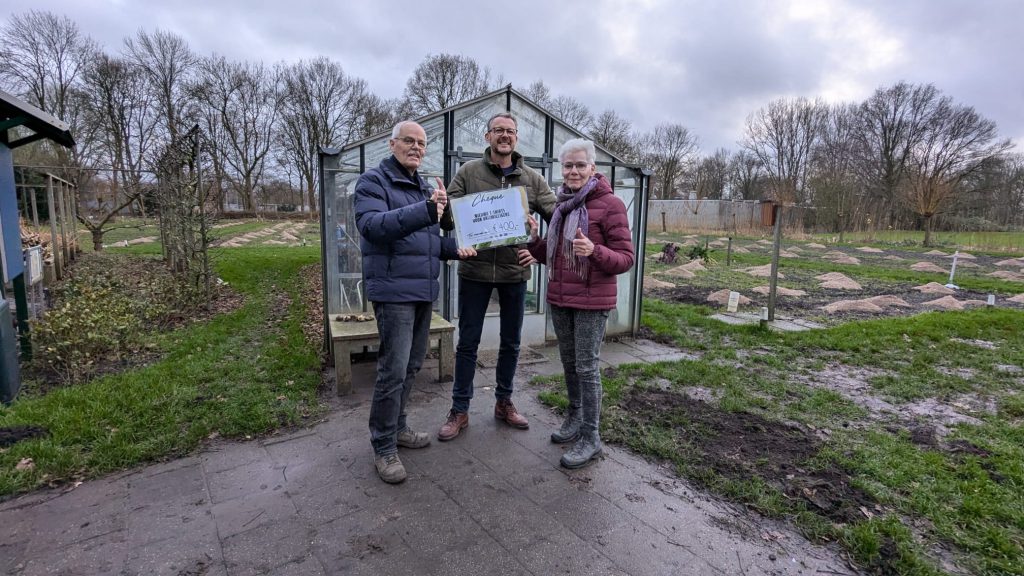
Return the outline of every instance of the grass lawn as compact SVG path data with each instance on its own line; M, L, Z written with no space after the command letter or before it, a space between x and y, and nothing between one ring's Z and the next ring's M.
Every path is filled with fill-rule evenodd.
M932 242L935 247L954 248L962 250L970 250L1024 254L1024 231L1004 232L940 232L932 232ZM844 243L865 243L883 245L922 246L924 238L924 231L880 230L865 232L849 232L844 234ZM830 240L838 237L838 234L813 234L819 240Z
M245 304L238 310L168 333L151 335L151 346L162 353L160 360L140 369L102 377L81 385L62 388L43 395L34 395L28 383L25 394L9 407L0 407L0 426L28 425L46 428L48 436L19 442L0 452L0 496L61 482L83 479L147 462L189 454L210 437L250 437L269 433L281 427L304 423L321 410L316 394L320 378L317 344L307 343L301 327L306 305L299 296L298 269L319 260L317 246L306 248L239 248L214 251L217 274L245 296ZM130 247L129 252L155 252L159 247L144 245ZM29 458L32 465L17 468Z

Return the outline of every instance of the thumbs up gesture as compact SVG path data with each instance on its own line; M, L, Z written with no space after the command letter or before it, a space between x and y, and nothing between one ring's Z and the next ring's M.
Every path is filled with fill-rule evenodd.
M437 185L430 199L432 201L436 204L438 219L440 219L443 214L447 201L446 189L441 178L435 178Z
M436 177L435 178L437 185L434 191L434 193L431 197L431 200L443 207L447 202L447 198L446 189L443 182L440 178Z
M574 255L578 256L589 257L594 251L594 244L582 232L581 228L577 228L576 235L572 242Z

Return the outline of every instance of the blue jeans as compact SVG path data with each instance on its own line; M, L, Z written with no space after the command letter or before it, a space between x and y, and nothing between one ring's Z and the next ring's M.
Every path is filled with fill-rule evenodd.
M377 363L377 375L369 418L369 425L372 446L377 457L397 453L397 435L406 428L406 406L416 375L422 366L428 346L430 322L432 314L432 302L385 303L373 302L380 341Z
M510 399L513 391L513 380L518 362L521 332L525 307L526 282L510 283L499 283L481 282L460 278L459 285L459 339L456 349L456 358L451 410L463 413L467 412L474 392L473 382L475 374L478 347L480 342L486 312L493 290L497 289L500 311L500 341L496 372L496 400Z

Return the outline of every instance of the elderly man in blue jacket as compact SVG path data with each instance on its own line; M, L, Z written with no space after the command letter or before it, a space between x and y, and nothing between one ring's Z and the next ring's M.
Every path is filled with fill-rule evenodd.
M394 127L389 144L392 155L360 177L355 187L354 206L357 226L360 233L364 282L368 300L372 301L380 339L376 380L369 420L369 427L377 472L383 481L396 484L405 480L406 472L397 454L397 448L423 448L430 444L429 434L414 431L407 426L405 408L416 375L423 363L428 346L432 305L439 293L440 260L475 256L473 248L458 249L455 240L440 236L439 219L447 202L443 182L434 191L418 173L427 145L425 130L413 121L402 121Z

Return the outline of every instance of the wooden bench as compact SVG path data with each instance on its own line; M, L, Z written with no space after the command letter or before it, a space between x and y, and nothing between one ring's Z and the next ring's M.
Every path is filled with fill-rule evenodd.
M351 353L360 351L365 347L379 345L379 337L375 320L367 321L339 321L332 317L329 323L333 357L336 375L335 391L338 396L352 393ZM436 339L439 362L439 381L452 381L454 373L454 326L435 312L431 317L429 344L432 350L432 344Z

